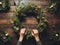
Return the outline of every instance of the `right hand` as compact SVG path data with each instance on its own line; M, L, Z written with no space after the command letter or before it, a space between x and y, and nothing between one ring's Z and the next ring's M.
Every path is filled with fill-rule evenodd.
M25 34L26 28L22 28L20 31L20 35L19 40L21 43L23 39Z

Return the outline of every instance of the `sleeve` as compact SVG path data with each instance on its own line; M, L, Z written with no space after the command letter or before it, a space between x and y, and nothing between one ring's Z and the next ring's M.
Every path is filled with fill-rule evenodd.
M17 45L21 45L23 43L18 41L17 44Z
M41 41L37 41L37 43L36 41L37 45L42 45Z

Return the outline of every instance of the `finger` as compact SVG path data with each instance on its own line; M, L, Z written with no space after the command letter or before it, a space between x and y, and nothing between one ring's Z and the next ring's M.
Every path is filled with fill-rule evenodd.
M38 34L38 30L33 30L34 35L35 34Z
M34 32L38 32L38 30L36 29L31 30Z
M25 36L27 33L27 31L25 31Z
M33 31L31 32L32 36L34 36L34 32Z
M20 33L25 33L26 29L27 28L24 28L20 30Z

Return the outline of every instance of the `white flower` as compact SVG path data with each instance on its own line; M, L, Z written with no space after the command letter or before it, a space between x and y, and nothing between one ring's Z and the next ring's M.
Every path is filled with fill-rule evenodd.
M8 33L4 34L7 36L8 36Z
M57 33L56 36L59 36Z
M53 8L56 4L55 2L54 4L53 4L48 8Z
M1 2L0 2L1 5L3 3Z

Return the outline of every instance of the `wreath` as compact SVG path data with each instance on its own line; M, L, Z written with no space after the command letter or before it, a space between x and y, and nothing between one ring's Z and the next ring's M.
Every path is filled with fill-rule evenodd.
M23 6L25 7L21 6L22 7L19 6L14 14L12 24L13 22L13 28L16 33L18 33L20 29L24 27L23 25L22 27L23 23L22 22L24 21L26 17L32 16L36 18L38 23L36 27L36 28L38 31L45 30L47 27L47 20L44 12L42 11L41 6L32 4L28 4L28 5ZM27 31L27 33L26 38L32 37L31 36L31 31ZM30 28L27 30L32 30ZM25 26L26 26L26 25L25 24ZM29 26L29 25L28 24L28 26Z
M0 3L0 12L7 12L10 8L9 4L9 0L3 0L5 1L1 0Z

